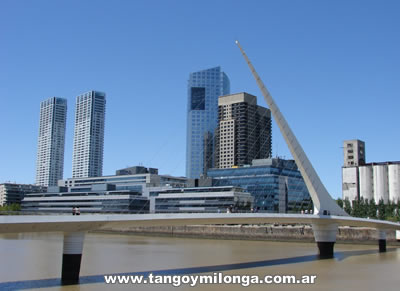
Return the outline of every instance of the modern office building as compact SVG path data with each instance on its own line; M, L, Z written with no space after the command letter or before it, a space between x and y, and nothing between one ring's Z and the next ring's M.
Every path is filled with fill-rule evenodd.
M81 177L97 177L102 176L104 139L105 117L105 113L106 97L105 93L94 91L90 91L81 95L77 96L76 100L75 123L73 153L72 177L76 178Z
M148 168L141 166L137 166L116 170L117 175L93 177L72 178L58 181L58 187L50 187L47 193L36 195L35 193L26 195L23 204L23 210L36 211L69 212L75 206L80 207L82 212L125 212L146 213L150 210L154 214L154 196L158 196L158 192L174 188L182 188L187 186L187 178L183 177L176 177L168 175L159 175L157 168Z
M358 140L346 140L344 143L344 165L342 168L342 198L347 199L351 202L362 198L369 201L374 200L376 204L381 200L383 200L385 204L389 201L397 203L400 198L400 161L377 162L365 163L365 142Z
M149 199L141 195L138 192L129 190L115 190L115 186L104 184L94 185L89 191L83 192L68 192L67 188L63 187L49 187L48 193L33 193L25 195L21 205L22 211L34 212L58 212L71 213L73 207L79 207L81 214L90 213L149 213Z
M68 187L70 192L86 192L91 190L94 185L110 184L114 185L116 190L129 190L136 191L147 197L149 196L149 187L161 187L165 186L176 187L186 187L187 183L187 179L184 177L176 177L168 175L158 175L158 169L141 167L140 165L136 167L132 167L115 171L120 175L115 175L95 177L71 178L59 181L58 186L63 187Z
M4 184L0 184L0 206L8 205L11 204L15 203L20 204L25 195L29 193L39 193L48 191L46 186L26 184L6 183L2 183Z
M223 187L200 187L192 188L168 189L158 192L158 196L155 199L155 213L177 213L181 212L188 213L221 213L229 211L244 212L250 212L253 207L253 197L242 189L238 187L227 186Z
M230 168L234 166L250 165L253 159L263 159L270 158L272 153L271 114L270 110L257 105L257 97L246 93L239 93L219 97L218 101L219 115L219 122L215 134L215 168Z
M39 132L36 165L36 184L43 186L56 186L58 180L63 178L64 159L65 139L67 108L67 100L62 98L54 97L41 102L40 107L40 113Z
M207 168L213 164L213 135L218 123L218 96L230 94L230 81L226 74L222 71L220 67L216 67L189 74L188 89L187 124L186 161L186 176L189 178L198 178L205 173Z
M281 213L294 212L299 212L302 210L312 209L312 201L301 174L293 160L287 160L276 158L263 159L253 160L251 165L247 165L240 167L220 169L210 169L207 174L207 178L212 178L212 186L235 186L240 187L251 194L254 198L254 207L260 212L277 212Z

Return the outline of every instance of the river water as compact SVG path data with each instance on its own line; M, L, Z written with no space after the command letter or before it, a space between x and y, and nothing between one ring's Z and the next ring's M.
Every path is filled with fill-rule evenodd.
M9 234L0 236L0 290L26 289L31 290L183 290L237 290L245 288L238 284L198 285L194 288L184 285L177 288L171 285L106 285L103 274L125 274L134 275L141 272L152 272L156 274L165 274L208 275L221 272L225 275L256 275L263 279L265 275L317 275L316 283L312 285L249 285L248 290L400 290L400 248L388 246L388 253L378 253L378 246L362 245L335 244L335 259L319 260L316 255L317 249L315 244L307 243L290 243L257 241L221 240L157 237L131 235L99 234L90 233L86 235L81 268L81 285L61 286L60 280L62 253L62 234L46 234Z

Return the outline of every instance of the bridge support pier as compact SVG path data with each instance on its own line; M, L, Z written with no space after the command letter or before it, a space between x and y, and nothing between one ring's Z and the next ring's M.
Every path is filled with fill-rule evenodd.
M79 277L81 262L83 247L85 232L70 232L68 233L64 233L63 251L62 266L61 283L64 285L68 285L75 284L79 283Z
M386 232L387 231L378 229L377 232L378 230L378 236L379 248L379 252L386 252Z
M328 259L334 257L334 245L336 241L336 236L338 229L338 224L334 223L312 223L312 227L319 251L319 259Z

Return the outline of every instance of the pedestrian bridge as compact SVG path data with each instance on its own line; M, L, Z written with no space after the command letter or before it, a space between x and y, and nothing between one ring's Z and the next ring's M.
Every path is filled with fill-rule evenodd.
M48 232L64 232L62 271L61 279L64 284L74 284L79 282L79 276L85 232L116 226L171 226L194 225L225 224L265 224L269 223L286 224L311 224L319 250L320 258L333 258L333 249L337 234L338 226L372 227L378 230L377 240L379 241L379 250L382 252L386 251L386 230L400 230L400 224L381 220L356 218L347 216L315 215L309 214L282 214L260 213L195 213L189 214L175 213L173 214L131 214L121 215L115 214L111 215L95 214L74 216L70 215L26 215L0 216L0 233Z
M264 224L268 223L289 224L335 224L339 226L372 227L381 230L400 230L400 224L381 220L356 218L348 216L315 215L309 214L287 214L265 213L175 213L173 214L112 214L108 215L100 214L92 214L75 216L71 215L30 215L0 216L0 233L42 232L83 232L111 227L115 225L121 226L125 225L134 226L171 226L217 224Z

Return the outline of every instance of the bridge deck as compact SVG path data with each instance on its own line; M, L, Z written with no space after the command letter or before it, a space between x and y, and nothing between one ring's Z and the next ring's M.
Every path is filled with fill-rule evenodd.
M380 229L391 229L400 230L400 224L386 221L338 216L295 214L246 213L197 213L195 214L140 214L120 215L116 214L108 215L100 214L73 216L71 215L47 215L28 216L23 215L19 216L0 216L0 233L42 232L70 232L96 230L115 225L144 226L168 226L191 225L220 224L263 224L268 223L291 224L327 224L336 223L340 226L368 227Z

